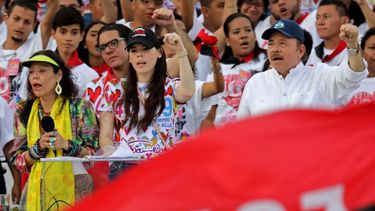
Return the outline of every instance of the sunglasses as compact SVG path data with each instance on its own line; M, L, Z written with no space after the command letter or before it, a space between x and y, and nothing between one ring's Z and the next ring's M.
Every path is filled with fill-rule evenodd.
M117 38L119 39L114 39L104 44L98 45L96 46L96 50L101 53L103 53L107 47L112 50L115 50L118 46L119 41L125 40L125 38Z

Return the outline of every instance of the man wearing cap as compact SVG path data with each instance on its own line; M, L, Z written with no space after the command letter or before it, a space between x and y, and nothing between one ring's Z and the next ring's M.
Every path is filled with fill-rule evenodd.
M349 53L348 60L337 66L330 66L321 63L314 66L304 66L301 60L305 52L304 39L304 34L300 26L293 21L287 20L279 20L270 28L263 33L262 38L269 41L269 46L267 52L272 69L266 71L255 75L249 80L245 87L239 109L239 117L262 114L278 110L292 108L334 108L344 103L345 96L358 87L361 80L365 79L368 73L362 56L358 49L358 27L348 24L342 25L340 31L340 38L346 42Z

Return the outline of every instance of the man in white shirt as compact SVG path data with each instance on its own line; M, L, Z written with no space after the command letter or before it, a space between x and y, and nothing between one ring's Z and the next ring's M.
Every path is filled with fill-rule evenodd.
M16 1L13 1L8 9L8 15L6 15L5 20L7 31L6 39L0 41L0 83L2 83L1 87L5 87L5 90L0 87L0 96L4 97L9 102L16 92L16 83L17 85L27 78L25 74L19 77L22 79L15 78L19 75L19 65L20 61L26 60L35 52L46 48L49 42L51 34L52 22L53 17L56 13L58 8L58 1L52 0L47 1L48 8L45 17L41 22L35 35L31 37L28 36L33 32L36 22L37 9L34 4L26 0L20 0Z
M61 8L57 13L53 21L53 26L52 35L56 42L57 47L56 49L59 55L65 63L71 70L73 79L79 91L79 96L83 96L86 86L90 82L95 79L99 77L96 71L83 62L79 59L77 50L80 42L82 41L84 32L83 31L84 26L84 22L83 18L77 10L73 8L67 7L69 8Z
M375 14L372 7L373 7L368 0L361 0L357 1L351 0L339 0L346 5L350 21L354 25L358 27L359 31L359 38L361 38L369 28L375 27ZM319 37L318 33L315 26L315 22L317 13L317 10L315 10L309 14L301 25L302 28L308 31L312 35L313 39L313 47L317 46L322 41Z
M315 25L320 38L323 40L319 45L314 48L309 57L307 64L315 64L319 62L322 62L332 66L336 66L347 60L346 42L340 39L340 29L341 25L349 23L349 18L347 10L345 6L341 1L337 0L330 1L322 1L319 5L317 12L316 20Z
M272 69L266 71L255 75L249 80L245 87L239 109L238 116L242 117L252 115L257 115L279 110L291 108L334 108L345 103L345 97L352 91L358 87L361 81L366 77L368 73L357 43L358 37L358 28L349 24L342 25L340 31L340 38L347 43L349 53L348 62L344 62L339 66L330 66L321 63L314 66L304 66L301 60L305 52L303 29L293 21L287 20L279 20L269 29L263 33L262 38L269 41L267 52Z

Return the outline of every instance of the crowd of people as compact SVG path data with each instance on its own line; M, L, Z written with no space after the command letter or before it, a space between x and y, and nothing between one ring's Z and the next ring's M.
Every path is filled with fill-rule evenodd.
M342 107L375 101L375 17L374 6L367 0L324 0L318 1L298 0L87 0L0 0L2 9L0 31L0 143L12 172L14 183L12 191L13 201L29 210L57 209L61 206L73 205L76 201L95 190L92 178L80 162L52 162L45 165L39 159L63 156L81 157L100 154L108 157L121 148L134 156L146 160L172 149L179 143L207 128L218 127L237 120L286 109L301 108L338 109ZM111 162L108 178L112 179L132 166L125 162Z

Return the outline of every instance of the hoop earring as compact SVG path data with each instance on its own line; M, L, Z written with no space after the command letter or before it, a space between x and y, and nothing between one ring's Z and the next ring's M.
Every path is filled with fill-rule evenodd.
M55 92L57 95L61 95L62 93L62 88L59 83L59 82L58 80L56 87L55 88Z

